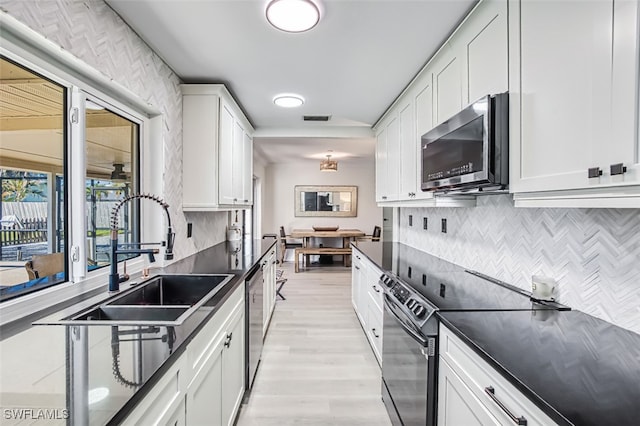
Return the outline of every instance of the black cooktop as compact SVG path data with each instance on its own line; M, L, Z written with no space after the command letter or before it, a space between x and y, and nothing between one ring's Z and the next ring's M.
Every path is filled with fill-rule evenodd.
M569 309L561 305L536 303L532 301L527 292L496 280L476 274L450 262L404 245L393 245L393 254L389 257L391 264L389 270L398 278L432 303L441 311L481 311Z

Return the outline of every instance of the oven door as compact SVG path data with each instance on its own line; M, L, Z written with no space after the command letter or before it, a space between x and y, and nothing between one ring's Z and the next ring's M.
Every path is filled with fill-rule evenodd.
M385 293L384 298L384 307L382 373L383 382L382 387L383 400L394 425L414 426L435 425L435 356L429 354L438 354L434 347L436 341L434 337L425 336L409 321L396 303Z

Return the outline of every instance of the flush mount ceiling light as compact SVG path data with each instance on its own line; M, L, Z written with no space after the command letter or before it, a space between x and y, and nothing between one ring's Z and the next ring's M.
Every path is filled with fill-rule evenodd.
M298 107L304 104L304 99L302 96L294 94L281 94L274 97L273 102L278 106L286 108L293 108Z
M336 160L331 160L331 154L327 154L326 159L321 161L320 166L320 171L327 171L336 172L338 168L338 164Z
M307 31L316 26L320 19L320 10L317 1L307 0L271 0L266 7L266 17L269 23L276 28L283 31L295 33Z

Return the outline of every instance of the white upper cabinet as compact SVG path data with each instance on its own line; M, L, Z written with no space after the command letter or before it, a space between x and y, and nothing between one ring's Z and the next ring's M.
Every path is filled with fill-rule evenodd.
M399 115L400 145L399 143L400 157L399 161L401 165L400 172L400 179L399 198L404 199L412 199L416 197L416 191L419 191L418 184L417 164L415 160L416 152L415 117L415 105L408 96L407 101L400 104Z
M526 1L510 3L510 48L511 102L510 127L511 166L510 187L518 206L561 207L640 207L640 170L638 134L638 62L639 54L638 1L599 0L577 4L571 1L537 2Z
M393 115L384 121L378 129L376 136L377 140L376 147L376 201L381 202L395 201L399 198L400 172L400 137L399 120L397 115Z
M472 197L444 198L434 197L433 192L421 192L421 136L438 124L448 119L469 104L484 95L505 92L508 88L508 53L507 0L487 0L479 3L446 43L440 49L390 108L376 127L378 138L376 165L377 202L383 205L406 206L474 206L476 200Z
M181 86L183 98L183 211L193 211L224 210L247 207L252 204L252 175L253 171L252 140L253 128L224 86L219 84L190 84Z
M450 43L446 43L438 53L434 59L432 64L434 84L434 104L436 115L436 124L443 122L461 110L463 105L462 96L462 83L464 79L462 73L462 66L461 51L452 47Z

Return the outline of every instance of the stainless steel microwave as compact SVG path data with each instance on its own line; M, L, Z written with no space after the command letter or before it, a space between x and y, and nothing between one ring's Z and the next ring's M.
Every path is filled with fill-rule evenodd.
M439 193L460 192L492 192L505 190L508 185L508 164L509 160L508 149L508 93L493 95L487 95L467 107L446 121L437 126L422 136L421 140L422 152L422 173L421 190L426 191L435 191Z

